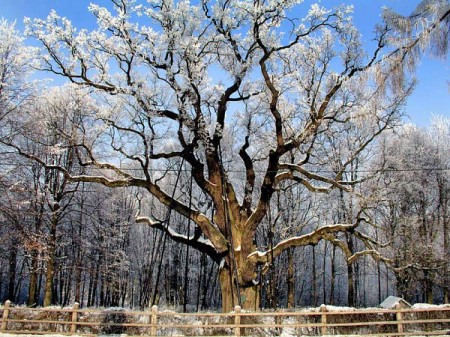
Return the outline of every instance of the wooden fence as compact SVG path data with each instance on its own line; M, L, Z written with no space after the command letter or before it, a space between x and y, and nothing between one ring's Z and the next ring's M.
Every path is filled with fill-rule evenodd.
M315 309L296 311L254 312L243 312L238 306L233 313L178 313L171 311L159 311L157 305L146 311L131 311L119 308L114 308L103 310L80 309L77 303L71 308L37 308L15 307L8 301L0 310L1 315L0 336L2 332L21 334L26 333L95 336L101 334L125 334L129 336L325 336L339 335L344 336L360 335L369 336L439 336L450 335L450 307L386 310L382 309L346 311L329 310L325 305Z

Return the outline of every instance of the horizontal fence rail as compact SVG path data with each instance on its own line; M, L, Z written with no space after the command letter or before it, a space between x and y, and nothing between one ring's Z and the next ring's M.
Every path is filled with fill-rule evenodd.
M101 309L80 309L76 302L72 308L29 308L18 306L12 306L8 300L0 310L0 332L16 333L53 334L95 336L101 334L125 334L129 336L273 336L353 336L357 335L372 336L441 336L450 335L450 306L442 306L437 308L385 309L368 309L340 311L333 307L322 306L316 309L308 309L296 311L278 311L246 312L237 307L233 313L179 313L171 311L159 311L156 305L146 311L133 311L120 308Z

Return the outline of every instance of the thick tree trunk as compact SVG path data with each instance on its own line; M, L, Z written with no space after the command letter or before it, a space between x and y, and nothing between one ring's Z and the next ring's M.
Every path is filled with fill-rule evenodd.
M219 272L219 278L221 290L222 302L222 312L228 312L232 311L235 306L239 303L235 295L236 292L234 288L232 277L230 274L230 270L225 268L221 268Z
M228 268L221 268L219 272L219 278L221 290L222 300L222 312L229 312L233 310L235 306L241 305L242 309L251 311L255 311L259 310L260 306L260 300L259 285L247 286L239 286L240 294L240 302L237 296L236 283L235 285L234 279Z

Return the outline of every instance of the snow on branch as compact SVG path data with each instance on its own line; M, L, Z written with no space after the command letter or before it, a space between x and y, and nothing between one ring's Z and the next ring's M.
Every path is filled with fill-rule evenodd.
M369 255L373 257L376 261L382 261L392 268L395 269L393 260L383 256L375 247L380 247L384 246L356 229L361 222L370 222L366 218L358 216L357 221L353 224L336 224L321 227L307 234L289 238L280 242L274 248L264 252L260 251L255 251L247 257L255 263L269 265L272 263L273 259L281 254L285 250L292 247L298 247L318 244L322 240L328 241L341 250L345 256L348 264L352 264L361 257ZM366 249L358 252L352 252L347 243L335 237L339 233L350 233L363 242Z
M329 234L340 232L349 232L353 231L362 219L361 219L355 224L337 224L325 226L321 227L310 233L299 236L289 238L278 243L273 249L265 251L266 252L256 251L247 257L257 263L270 263L272 259L278 256L285 250L292 247L298 247L318 244L319 241L329 238Z
M172 239L176 242L185 244L201 252L205 253L217 262L222 258L222 254L218 252L212 242L208 239L203 237L202 232L200 228L196 226L193 235L189 236L180 233L173 229L169 224L164 221L159 220L151 216L140 216L138 212L135 218L136 223L146 224L152 227L162 231Z

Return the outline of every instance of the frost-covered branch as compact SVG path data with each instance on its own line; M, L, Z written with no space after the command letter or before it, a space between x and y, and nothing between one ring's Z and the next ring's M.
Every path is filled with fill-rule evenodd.
M252 253L248 256L249 259L257 263L263 264L266 263L271 263L272 259L278 256L285 250L292 247L298 247L318 244L320 241L330 237L331 234L335 233L346 232L350 232L354 230L362 219L355 224L339 224L324 226L317 229L310 233L299 236L289 238L280 242L271 249L263 252L259 251Z
M222 257L224 253L217 251L215 247L209 239L202 237L202 231L197 227L195 227L194 234L190 236L184 235L177 232L168 224L163 221L156 219L152 217L147 217L136 215L135 222L148 225L151 227L157 229L166 233L173 241L184 244L188 245L193 248L201 252L205 253L215 261L218 263Z

